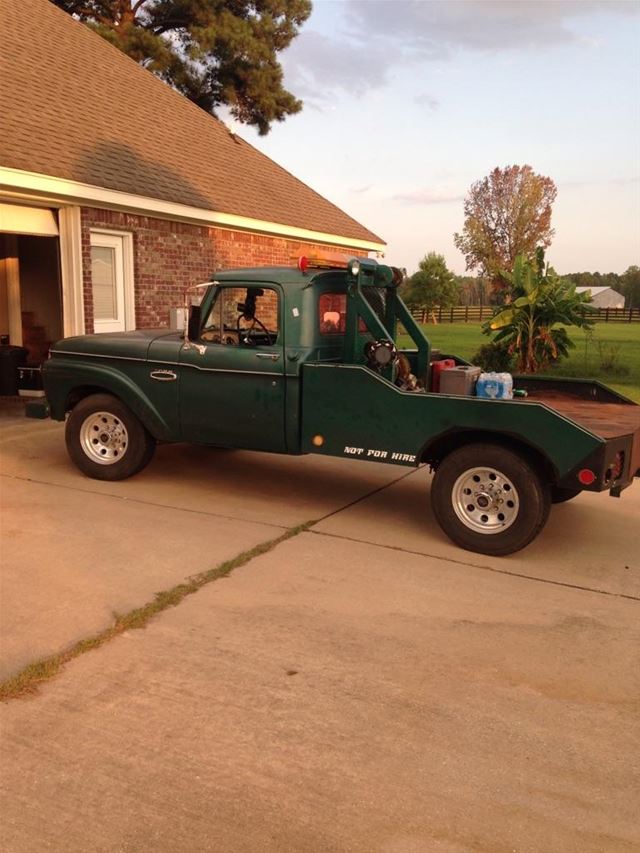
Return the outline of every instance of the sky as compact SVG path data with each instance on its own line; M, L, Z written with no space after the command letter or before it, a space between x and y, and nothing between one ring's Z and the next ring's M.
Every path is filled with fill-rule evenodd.
M427 251L441 252L454 272L465 273L465 260L453 244L453 234L463 227L463 200L472 183L499 166L530 164L536 173L550 176L559 187L552 220L556 234L546 257L560 274L585 270L622 273L630 264L640 264L640 0L519 0L315 0L312 14L288 50L281 55L286 87L306 103L302 112L275 125L266 138L237 123L233 130L388 242L386 261L413 271Z

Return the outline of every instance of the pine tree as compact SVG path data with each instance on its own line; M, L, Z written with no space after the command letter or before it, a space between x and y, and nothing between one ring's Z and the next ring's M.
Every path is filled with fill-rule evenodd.
M225 104L238 121L256 127L261 135L268 133L271 124L299 111L303 103L283 87L283 69L277 60L277 54L289 45L311 12L311 0L168 0L50 0L56 5L86 24L125 53L161 78L205 110L215 115L216 108Z

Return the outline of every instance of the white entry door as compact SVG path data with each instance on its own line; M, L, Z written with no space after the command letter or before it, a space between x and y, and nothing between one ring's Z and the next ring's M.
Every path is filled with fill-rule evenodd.
M91 231L91 261L94 327L96 333L124 331L135 327L135 317L131 255L131 235L124 235Z

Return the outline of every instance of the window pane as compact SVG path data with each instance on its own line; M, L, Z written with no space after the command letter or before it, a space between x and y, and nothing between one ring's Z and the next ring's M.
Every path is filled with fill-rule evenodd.
M108 320L117 319L117 305L115 267L116 262L115 249L110 247L91 246L92 287L93 292L94 316L95 320Z
M247 332L254 346L273 345L277 342L279 321L278 312L278 293L274 290L251 285L247 287L219 287L212 306L202 328L202 340L213 343L222 343L228 345L245 344ZM244 317L238 305L246 305L253 314L252 318Z
M336 334L344 335L346 328L346 294L342 293L324 293L319 296L318 311L319 329L320 333L325 335ZM360 334L367 333L367 328L364 320L360 317L358 325L358 330Z
M325 293L320 295L319 300L319 320L320 332L323 334L344 334L346 326L346 294Z

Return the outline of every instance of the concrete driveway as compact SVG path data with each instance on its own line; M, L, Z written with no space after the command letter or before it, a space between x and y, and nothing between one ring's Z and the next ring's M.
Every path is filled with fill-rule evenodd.
M497 560L461 551L445 540L428 513L428 472L312 457L294 458L176 446L161 448L147 471L125 483L105 484L85 479L67 462L61 427L44 422L5 427L1 450L3 513L2 664L4 676L110 626L114 618L194 575L308 521L318 522L159 615L143 630L130 631L72 661L34 696L9 701L1 708L3 849L12 851L377 851L385 853L629 852L639 850L640 572L640 486L618 501L592 494L555 508L544 534L523 553Z

